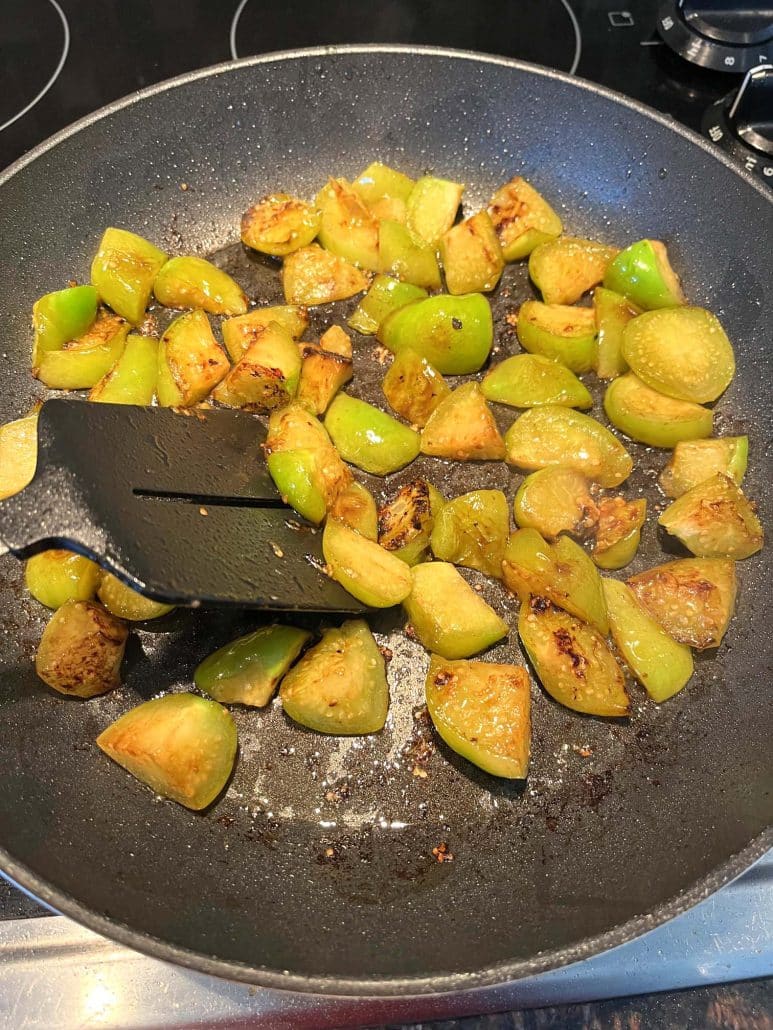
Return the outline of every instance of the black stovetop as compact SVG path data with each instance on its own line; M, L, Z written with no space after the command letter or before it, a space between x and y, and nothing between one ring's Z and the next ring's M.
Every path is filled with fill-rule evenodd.
M315 7L295 0L133 0L129 3L106 0L1 0L0 19L0 167L4 167L51 134L102 105L152 83L208 65L261 52L330 43L393 42L443 45L511 56L576 73L648 103L698 130L705 109L739 83L737 76L704 70L678 57L655 35L657 3L647 0L505 0L496 2L393 0L380 4L320 4Z

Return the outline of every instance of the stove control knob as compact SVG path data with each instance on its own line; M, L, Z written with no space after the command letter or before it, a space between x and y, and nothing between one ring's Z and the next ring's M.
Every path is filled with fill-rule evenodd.
M773 63L763 65L748 72L739 89L709 107L702 120L703 133L731 154L751 172L760 177L773 188Z
M665 42L682 57L705 68L731 73L744 73L760 64L773 62L773 7L769 1L757 7L746 0L664 0L659 9L657 25L659 33Z

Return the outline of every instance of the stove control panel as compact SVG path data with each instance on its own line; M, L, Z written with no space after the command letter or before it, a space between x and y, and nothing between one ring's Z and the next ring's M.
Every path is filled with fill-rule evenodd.
M747 72L761 64L773 63L773 5L770 0L756 7L745 0L664 0L659 9L657 23L658 32L668 46L685 59L704 68L735 74Z
M751 69L744 78L739 88L709 107L703 118L702 125L704 134L728 152L749 171L759 176L773 188L773 62Z

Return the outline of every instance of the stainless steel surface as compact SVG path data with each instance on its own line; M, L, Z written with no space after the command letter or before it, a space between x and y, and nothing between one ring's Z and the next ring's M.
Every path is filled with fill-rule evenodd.
M111 942L61 916L14 920L0 923L0 964L3 978L0 996L0 1027L10 1030L54 1030L79 1026L108 1026L117 1030L177 1027L269 1027L273 1030L356 1026L421 1020L602 999L773 975L773 850L737 880L692 909L641 938L583 962L497 988L416 998L366 999L326 997L260 989L199 974L152 959Z

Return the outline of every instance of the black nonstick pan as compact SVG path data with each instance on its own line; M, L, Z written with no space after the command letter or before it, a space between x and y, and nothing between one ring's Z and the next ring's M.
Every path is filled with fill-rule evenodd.
M53 696L35 677L30 663L45 617L21 592L20 569L11 558L0 562L0 756L0 864L8 876L60 911L132 947L209 972L274 987L325 993L382 995L447 991L504 981L580 959L634 937L686 908L742 871L771 844L770 554L770 548L741 564L737 616L720 650L699 655L691 686L659 708L637 690L630 720L608 721L574 715L533 686L533 764L526 785L494 780L450 753L434 734L421 709L426 654L403 634L399 611L373 616L372 626L388 649L392 707L387 730L372 738L327 739L292 726L279 708L236 711L241 755L226 796L203 816L159 800L97 751L93 739L118 714L161 691L186 688L200 658L261 619L261 615L179 611L134 633L122 689L85 704ZM646 236L665 239L692 302L716 311L736 347L739 374L718 406L717 431L751 436L748 488L769 528L773 294L770 265L773 206L770 197L697 137L633 102L555 72L472 54L391 47L354 47L270 56L214 68L145 91L87 118L17 163L0 181L0 418L18 417L42 394L29 376L29 309L39 294L85 277L100 234L108 223L133 228L173 252L215 254L259 303L279 296L276 271L237 243L240 212L271 188L313 196L328 174L352 176L375 157L416 175L428 169L468 183L467 202L474 209L513 173L525 175L562 211L568 231L622 243ZM520 476L502 463L454 466L427 457L388 481L368 481L381 498L415 475L427 475L449 495L482 486L501 486L511 498ZM523 266L511 266L494 299L500 358L518 348L504 317L531 292ZM371 341L358 338L355 392L378 403L383 369ZM660 503L653 477L668 455L639 447L628 491ZM664 559L664 543L650 519L634 572ZM469 575L502 612L516 613L498 586ZM514 635L485 657L523 661ZM316 330L343 317L351 304L314 313ZM517 414L502 407L496 414L505 428Z

